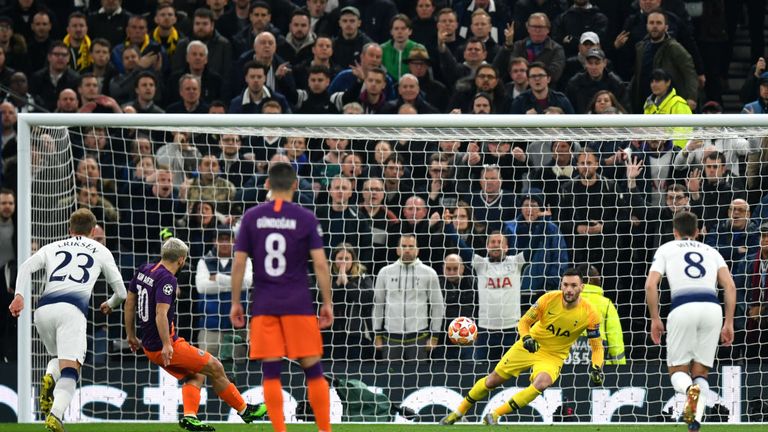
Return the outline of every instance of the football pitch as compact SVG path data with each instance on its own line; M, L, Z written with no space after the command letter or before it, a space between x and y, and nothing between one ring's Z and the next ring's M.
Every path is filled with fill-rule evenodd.
M593 425L560 424L536 425L521 423L507 423L499 426L463 425L448 426L404 424L382 424L378 425L358 424L333 425L334 432L466 432L520 431L531 432L561 432L569 431L582 432L642 432L646 431L663 432L684 432L688 430L685 424ZM147 432L184 431L173 423L83 423L79 424L65 424L66 432ZM272 432L272 427L264 422L251 425L222 423L212 423L218 432ZM719 424L706 424L701 428L702 432L732 432L763 431L767 429L765 424L729 425ZM42 424L22 424L0 423L0 432L37 432L45 430ZM317 430L314 424L288 424L288 432L313 432Z

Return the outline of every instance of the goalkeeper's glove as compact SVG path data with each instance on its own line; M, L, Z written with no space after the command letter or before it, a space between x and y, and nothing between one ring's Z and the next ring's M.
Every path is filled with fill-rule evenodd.
M174 234L172 230L168 228L162 228L159 233L161 241L165 242L164 241L174 236Z
M523 337L523 347L528 351L531 353L534 353L538 351L540 347L540 344L529 335L527 335Z
M592 382L597 385L602 385L604 381L605 375L601 367L596 365L591 365L589 371L589 375Z

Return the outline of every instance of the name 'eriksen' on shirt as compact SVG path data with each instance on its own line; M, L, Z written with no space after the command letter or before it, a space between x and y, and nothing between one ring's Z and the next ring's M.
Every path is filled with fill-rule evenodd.
M292 219L284 218L279 218L261 217L257 219L257 228L287 229L292 230L296 230L296 220Z
M90 252L94 254L98 252L97 251L96 246L88 243L82 242L75 240L70 240L62 242L58 246L59 248L66 247L78 247L83 248Z

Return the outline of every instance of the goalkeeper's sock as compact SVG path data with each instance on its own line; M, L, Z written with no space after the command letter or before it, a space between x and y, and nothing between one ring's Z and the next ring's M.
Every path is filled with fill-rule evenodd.
M280 379L281 367L281 362L277 361L263 362L262 365L264 401L267 407L267 410L274 432L286 432L285 421L283 411L283 401L282 388Z
M247 406L247 405L242 396L233 383L230 383L225 389L217 393L220 399L222 400L239 413L243 413Z
M59 419L63 419L63 414L70 404L76 389L76 384L79 378L77 370L73 368L68 367L61 370L61 374L60 378L57 382L53 392L54 400L51 413Z
M59 361L56 357L48 362L48 364L46 368L46 374L49 374L53 377L54 381L58 381L61 375L61 373L59 365Z
M696 421L701 422L703 418L704 412L706 408L706 396L710 388L706 377L700 376L694 378L693 383L698 385L700 388L700 393L699 398L696 409L696 413L695 417Z
M486 376L477 381L460 404L457 410L463 417L478 400L482 400L486 398L490 392L490 390L486 385Z
M531 385L526 388L513 395L511 399L505 404L498 407L494 412L498 416L506 415L521 408L526 406L539 396L541 392Z
M183 410L184 416L191 416L196 417L199 410L200 400L201 399L200 392L200 388L191 384L184 384L182 387L182 396Z
M307 381L308 398L313 412L315 415L315 421L319 431L331 432L330 413L330 404L329 385L323 374L322 364L318 362L314 365L304 370Z
M671 382L676 392L684 395L687 394L688 389L693 383L691 378L689 374L684 372L676 372L671 375Z

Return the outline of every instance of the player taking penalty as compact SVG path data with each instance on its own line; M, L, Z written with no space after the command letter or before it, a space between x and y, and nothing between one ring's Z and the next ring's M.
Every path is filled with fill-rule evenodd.
M308 397L320 432L331 432L329 386L324 376L320 361L323 351L320 329L330 327L333 321L330 280L330 272L324 250L322 230L314 213L292 202L297 185L296 173L289 163L277 163L270 167L266 184L272 200L249 209L243 216L235 245L235 254L232 270L232 299L240 299L246 262L249 256L253 261L253 287L251 295L250 342L250 359L262 359L263 389L269 417L275 432L286 432L283 410L282 388L280 379L283 357L299 360L307 379ZM311 256L315 275L322 297L319 320L316 316L309 288L309 276L307 272L307 260ZM230 317L234 327L244 327L245 319L241 302L233 300Z
M184 416L179 422L179 426L190 431L212 431L216 429L197 418L200 402L200 390L207 376L212 380L213 388L219 397L231 407L236 410L245 423L250 423L265 417L267 407L246 404L240 393L227 377L220 361L208 353L193 346L175 334L175 303L177 284L176 274L185 264L188 253L188 246L182 241L176 238L170 238L161 246L161 262L142 264L129 284L125 310L125 323L128 344L134 353L141 345L145 354L151 362L161 367L178 380L183 380L182 393ZM136 338L135 323L136 315L138 316L142 332L141 342Z
M662 335L665 329L660 317L658 287L662 276L666 275L670 289L671 305L667 320L667 364L671 382L676 392L686 395L686 402L683 412L683 419L688 425L689 431L698 431L703 417L709 385L707 379L708 372L713 367L719 339L726 347L732 343L734 336L733 322L736 299L736 288L730 272L724 259L716 249L695 240L699 233L697 216L690 212L678 212L673 219L673 232L675 240L665 243L656 251L645 285L647 303L651 320L651 338L655 344L660 344ZM717 285L724 287L725 318L718 298Z
M591 380L600 386L605 378L602 369L604 354L599 328L600 316L590 303L579 298L583 288L582 275L575 269L567 269L561 279L561 290L549 292L541 296L533 306L528 310L518 323L518 331L521 338L508 350L489 375L477 381L458 408L439 422L444 425L451 425L462 418L476 402L487 397L491 391L504 383L512 377L531 369L531 385L515 394L508 402L486 415L483 420L484 424L498 424L500 417L518 410L530 403L557 380L562 366L569 353L571 346L586 329L592 353L592 360L589 372Z
M71 215L69 223L70 238L51 243L40 249L19 267L15 295L9 308L12 315L17 318L24 307L24 299L29 296L32 274L45 267L45 288L38 302L34 317L37 330L49 354L55 357L47 364L46 373L42 379L39 402L45 421L45 428L52 432L63 432L62 416L72 400L79 377L80 368L84 361L87 347L86 330L86 317L93 288L101 272L114 292L110 299L100 305L101 313L109 314L121 304L126 296L124 282L111 253L106 247L90 237L97 223L94 213L87 209L79 209Z

